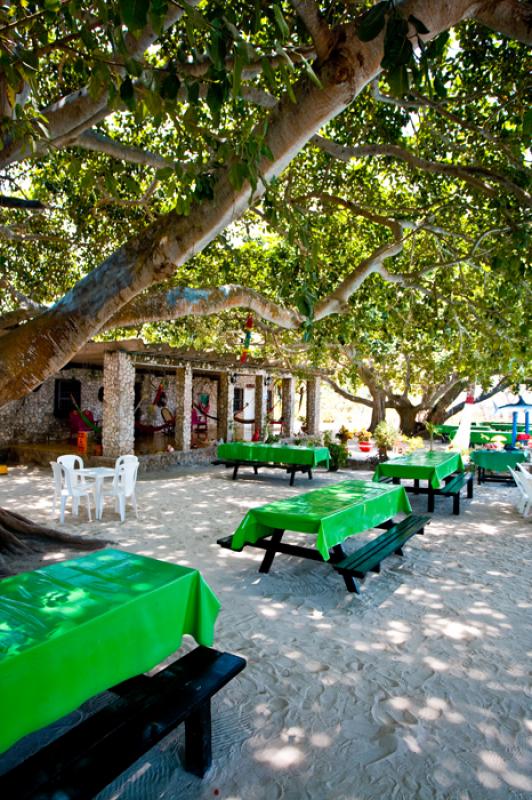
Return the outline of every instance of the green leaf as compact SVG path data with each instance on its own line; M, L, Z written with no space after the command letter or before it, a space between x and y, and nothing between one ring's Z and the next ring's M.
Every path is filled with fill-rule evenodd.
M408 20L415 28L418 34L429 34L430 32L423 22L413 15L412 14L408 16Z
M383 29L385 24L385 15L389 7L389 2L380 2L365 14L360 23L357 30L357 34L359 39L364 42L371 41L379 35Z
M125 58L124 63L125 67L128 74L138 78L142 75L143 69L142 65L139 62L132 58Z
M170 177L174 175L174 169L170 166L164 167L156 170L155 176L157 180L161 180L163 181Z
M198 103L199 98L200 88L199 82L194 82L187 85L187 98L189 103L194 105Z
M392 94L397 97L401 97L408 93L409 87L409 78L408 71L405 65L400 65L387 73L387 78L390 88Z
M151 0L149 11L149 21L154 31L157 35L161 35L163 32L163 25L168 9L168 4L167 0Z
M130 108L134 108L134 89L133 84L131 80L128 75L120 86L120 96L124 103Z
M226 95L226 88L224 83L217 81L209 85L206 97L206 102L214 116L218 115L223 105Z
M532 137L532 108L528 108L524 113L523 118L523 132L526 138Z
M279 5L274 4L273 9L275 20L281 34L284 39L288 38L290 34L289 28L284 17L281 9Z
M172 100L176 100L181 83L176 73L171 73L166 75L161 85L161 90L160 94L163 99Z
M150 2L147 0L119 0L119 5L121 17L124 23L130 31L135 31L144 28L147 24L147 19Z
M402 18L398 16L389 19L386 29L384 48L384 55L381 61L381 66L385 69L393 69L395 66L408 64L412 57L413 53L413 49L412 44L407 37L408 31L408 23Z

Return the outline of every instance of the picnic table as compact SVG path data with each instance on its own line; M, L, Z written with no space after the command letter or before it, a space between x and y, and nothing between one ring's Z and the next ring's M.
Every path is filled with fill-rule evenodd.
M359 591L352 577L362 577L367 571L374 569L387 554L401 551L401 545L413 534L422 530L427 518L407 517L407 524L393 524L392 519L399 513L410 515L411 507L403 486L383 485L361 480L348 480L280 501L250 509L233 535L219 540L219 545L238 551L249 545L267 550L259 571L268 573L277 552L330 563L343 575L348 591ZM346 556L341 544L348 538L374 527L386 527L386 534L370 543L372 567L356 569L347 563L351 557ZM315 543L308 547L281 541L286 530L315 535ZM369 555L366 546L357 551Z
M117 550L110 549L7 578L0 582L0 687L1 697L0 752L4 751L21 737L62 717L93 696L126 679L149 670L180 647L183 634L191 634L199 644L209 645L213 643L214 627L220 604L197 570Z
M514 481L507 467L515 469L517 463L526 461L526 454L521 450L510 451L502 450L503 451L478 449L473 451L470 457L472 462L476 467L478 484L488 481Z
M114 698L111 704L0 778L0 795L8 797L62 796L91 797L182 720L194 729L192 738L187 734L187 768L201 775L210 763L210 696L246 665L243 659L210 649L220 602L197 570L118 550L109 549L0 580L0 752L4 752L23 736L49 725L75 709L90 698L108 689ZM190 634L200 646L153 677L141 676L179 649L184 634ZM61 794L71 781L80 782L75 794ZM228 673L214 686L212 670ZM194 689L192 705L188 686ZM192 684L199 677L199 687Z
M434 512L434 499L436 495L453 496L453 513L458 514L460 506L459 501L461 488L467 484L468 497L472 498L472 475L466 473L464 463L459 453L444 451L432 451L420 450L405 456L394 458L378 464L373 477L374 482L391 479L397 484L403 479L410 479L414 482L413 486L407 486L406 490L410 492L428 494L428 512ZM427 487L420 487L420 481L427 481ZM441 486L444 480L446 485Z
M322 463L328 470L330 455L328 447L320 447L302 446L279 443L268 444L259 442L231 442L218 445L216 463L222 463L229 467L233 467L233 479L236 480L239 468L244 465L253 467L256 475L260 467L277 468L284 469L290 476L290 486L294 484L295 474L299 471L308 474L309 479L312 479L312 469Z

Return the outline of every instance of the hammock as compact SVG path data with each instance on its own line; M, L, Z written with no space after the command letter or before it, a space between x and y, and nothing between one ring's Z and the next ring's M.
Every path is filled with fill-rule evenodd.
M233 420L241 424L255 424L255 418L249 420L241 419L236 415L240 412L236 411L233 416ZM272 425L282 425L284 422L284 418L280 418L279 420L267 420L267 424ZM271 413L273 409L268 409L267 414Z
M80 408L72 394L71 393L70 397L75 408L80 418L87 427L92 430L97 434L101 434L101 426L98 425L92 420L87 417Z
M212 415L210 415L204 407L199 403L193 403L193 408L195 408L204 416L210 419L217 421L219 417Z

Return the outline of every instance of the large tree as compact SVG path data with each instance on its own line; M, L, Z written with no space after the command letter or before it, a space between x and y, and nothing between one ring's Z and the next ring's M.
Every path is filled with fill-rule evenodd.
M4 334L0 339L0 403L19 397L62 366L90 336L120 325L215 313L238 306L252 308L265 321L289 330L308 329L326 317L344 312L351 298L372 274L406 287L428 275L435 262L465 262L483 269L478 251L486 237L511 237L515 271L521 271L522 211L529 203L519 135L525 123L518 87L524 49L514 42L530 43L530 4L516 0L466 0L363 3L326 3L298 0L278 5L151 0L81 3L74 0L11 4L0 18L0 101L3 114L1 165L5 192L3 236ZM275 209L286 195L278 179L301 151L310 158L325 158L349 165L358 157L402 164L426 196L421 208L412 208L403 191L394 215L365 207L359 197L352 212L368 224L366 245L321 276L314 273L312 253L307 252L309 268L293 293L272 290L271 275L254 289L245 283L217 286L216 280L188 283L187 262L268 191L270 204L260 211L273 224L280 225ZM469 202L481 198L491 223L456 248L441 243L450 231L439 223L456 202L460 186ZM442 136L436 158L432 146L439 136L436 122L426 133L421 124L431 116L461 130L451 143ZM461 70L469 71L480 87L476 96L460 96ZM313 203L340 204L350 200L335 187ZM509 80L504 84L487 81L506 59ZM486 145L473 164L462 157L480 139ZM397 144L415 126L417 152ZM407 268L416 246L426 249L426 260ZM290 224L297 229L301 206L295 203ZM468 102L484 116L479 122L467 113ZM298 247L309 250L299 224ZM481 25L486 34L471 33L471 22ZM434 178L429 190L423 188L422 175ZM440 35L455 30L450 46Z

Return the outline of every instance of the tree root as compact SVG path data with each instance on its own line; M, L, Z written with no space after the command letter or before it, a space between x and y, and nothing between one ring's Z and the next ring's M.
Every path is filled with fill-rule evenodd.
M46 551L46 543L56 542L77 550L95 550L105 547L110 541L102 539L93 539L81 536L67 534L35 523L23 516L15 512L0 508L0 575L9 575L9 556L24 555Z

